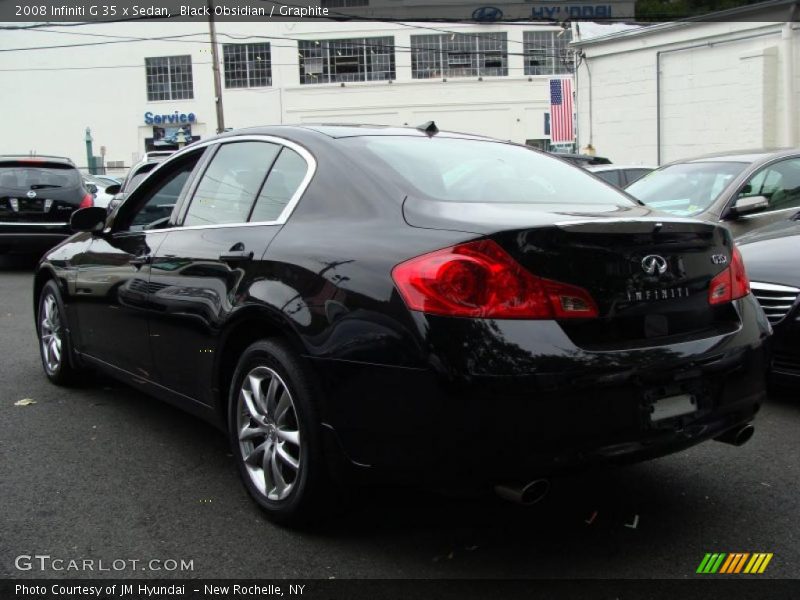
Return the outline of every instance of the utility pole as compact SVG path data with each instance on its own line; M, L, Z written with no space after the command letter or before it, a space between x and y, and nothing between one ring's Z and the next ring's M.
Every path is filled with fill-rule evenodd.
M92 144L93 140L90 127L86 127L85 134L85 138L87 158L87 167L89 174L95 174L93 148Z
M207 4L209 12L209 27L213 68L215 96L215 102L217 122L217 133L220 134L225 130L224 115L222 92L220 75L216 33L214 18L214 11L213 0L207 0Z

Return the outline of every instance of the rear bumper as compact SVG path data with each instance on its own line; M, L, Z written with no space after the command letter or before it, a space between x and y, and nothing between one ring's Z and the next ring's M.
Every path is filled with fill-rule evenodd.
M737 303L745 324L737 333L681 344L618 352L588 353L569 344L555 322L461 322L473 332L449 328L446 340L434 341L439 324L425 318L431 349L450 348L429 354L427 368L402 368L329 360L313 360L328 393L323 419L333 429L346 456L353 462L394 477L440 482L455 479L487 484L505 480L545 475L595 464L639 461L681 450L750 421L765 398L768 325L752 297ZM657 399L688 393L695 396L699 410L689 415L651 422L651 406ZM470 350L455 352L470 339ZM456 355L460 369L453 368Z

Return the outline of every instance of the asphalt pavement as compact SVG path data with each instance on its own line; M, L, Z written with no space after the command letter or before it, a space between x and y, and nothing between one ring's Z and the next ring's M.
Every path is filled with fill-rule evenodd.
M97 376L76 389L55 388L43 375L36 344L31 296L33 261L14 257L0 259L0 577L32 577L373 578L692 578L706 552L767 552L775 555L762 577L793 578L800 577L800 394L788 392L774 396L757 417L754 439L741 449L711 441L683 453L638 465L555 480L550 494L540 505L524 509L493 498L454 498L418 489L376 489L359 492L349 511L315 530L298 532L271 525L245 494L223 435L205 423L109 379ZM126 566L118 571L17 569L26 566L25 555L48 555L64 569L85 559ZM191 561L192 571L165 571L169 560ZM15 405L21 399L35 400L35 404Z

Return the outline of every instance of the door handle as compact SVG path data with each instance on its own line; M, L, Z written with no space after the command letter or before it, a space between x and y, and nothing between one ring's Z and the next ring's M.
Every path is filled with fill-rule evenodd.
M226 262L245 262L253 260L253 253L244 251L230 251L220 255L219 260Z
M219 260L225 262L247 262L253 260L253 252L247 252L243 243L237 243L226 252L219 255Z
M152 263L152 255L141 255L133 258L128 262L132 265L138 269L145 265L148 265Z

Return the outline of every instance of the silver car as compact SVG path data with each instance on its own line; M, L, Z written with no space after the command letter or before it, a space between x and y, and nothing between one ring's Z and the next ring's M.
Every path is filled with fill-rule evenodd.
M766 151L708 156L674 162L661 167L628 186L625 191L649 206L679 216L693 217L714 222L720 222L729 228L735 237L772 222L793 217L800 212L800 149L775 151Z

